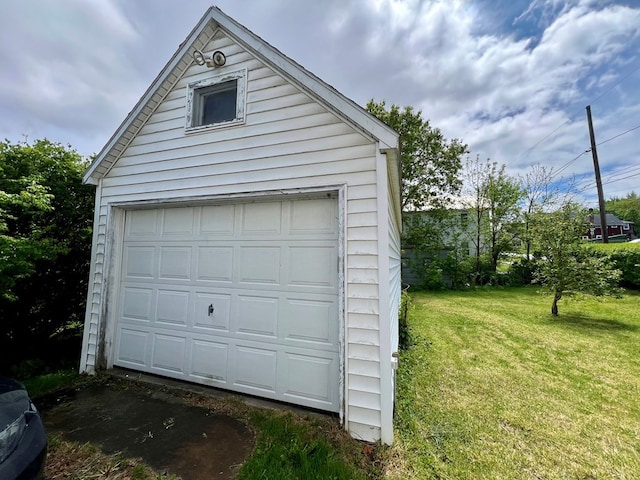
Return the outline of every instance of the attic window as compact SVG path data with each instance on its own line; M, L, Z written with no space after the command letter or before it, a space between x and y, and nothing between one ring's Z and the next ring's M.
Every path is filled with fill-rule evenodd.
M245 112L245 98L246 70L242 70L191 83L188 86L187 110L186 127L187 132L197 131L214 127L243 123Z

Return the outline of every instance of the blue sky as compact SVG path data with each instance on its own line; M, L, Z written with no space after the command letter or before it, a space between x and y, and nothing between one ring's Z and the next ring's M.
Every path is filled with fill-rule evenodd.
M606 198L640 190L640 0L613 1L601 0L323 0L218 0L218 7L362 106L371 98L415 107L449 138L459 138L468 144L472 154L504 163L511 175L523 175L536 162L560 172L563 181L575 177L581 200L590 207L597 201L589 143L585 106L591 104ZM47 138L74 146L83 156L98 152L209 6L208 0L56 0L2 0L0 10L0 135L13 141Z

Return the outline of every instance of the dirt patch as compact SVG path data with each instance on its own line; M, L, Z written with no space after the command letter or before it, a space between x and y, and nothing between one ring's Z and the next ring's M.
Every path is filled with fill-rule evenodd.
M232 479L252 450L255 440L254 435L245 424L231 417L187 404L179 398L162 392L137 388L111 388L107 385L94 385L78 391L69 392L43 403L40 407L45 426L52 433L59 433L64 439L81 443L90 442L109 454L120 452L127 457L140 458L156 470L180 476L185 480L216 479Z

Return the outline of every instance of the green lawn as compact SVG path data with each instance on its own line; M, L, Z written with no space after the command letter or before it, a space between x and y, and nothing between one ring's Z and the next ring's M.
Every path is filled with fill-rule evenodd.
M485 479L631 479L640 477L640 295L631 293L620 299L560 302L560 317L554 318L549 314L551 298L538 295L535 288L413 293L414 306L409 320L417 344L400 356L395 443L386 472L390 478Z
M640 250L640 243L632 243L626 242L624 243L609 243L605 244L599 243L592 243L584 244L591 248L602 251L609 252L619 250L627 250L636 251Z

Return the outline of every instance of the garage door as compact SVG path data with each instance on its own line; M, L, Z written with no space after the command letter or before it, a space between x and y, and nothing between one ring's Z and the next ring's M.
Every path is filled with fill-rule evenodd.
M330 411L339 411L338 238L337 199L325 198L254 202L158 209L132 210L126 212L119 289L114 364L120 366Z

